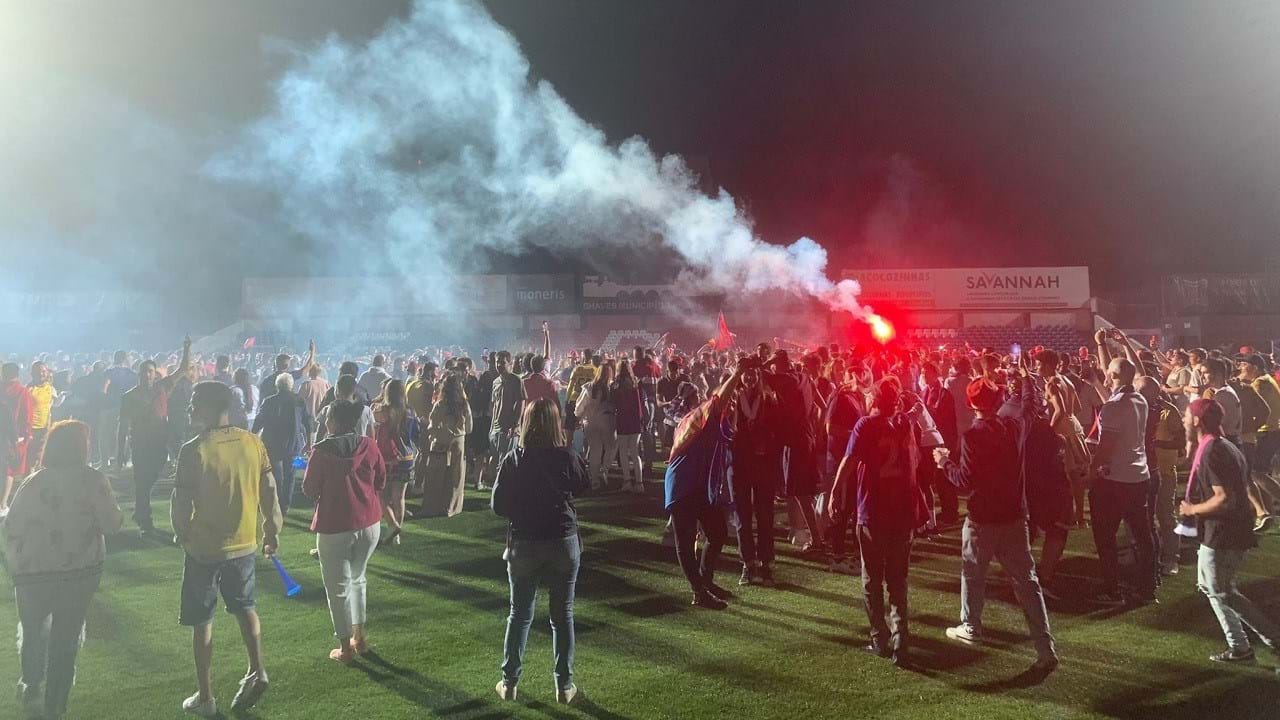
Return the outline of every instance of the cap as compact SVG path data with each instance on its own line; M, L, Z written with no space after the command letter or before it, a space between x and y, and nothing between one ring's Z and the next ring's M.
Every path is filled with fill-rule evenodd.
M1002 401L1002 396L999 387L983 378L979 378L969 383L966 389L966 394L969 406L975 410L994 411L999 407Z

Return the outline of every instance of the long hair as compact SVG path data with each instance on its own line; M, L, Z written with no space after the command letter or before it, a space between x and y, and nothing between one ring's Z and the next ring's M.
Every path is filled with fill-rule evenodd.
M618 368L616 386L628 390L633 389L636 385L636 380L631 366L631 362L627 359L623 359L618 363Z
M445 408L451 416L458 417L462 416L467 406L467 397L461 375L451 374L445 378L440 391L440 402L444 403Z
M523 413L519 435L520 446L525 449L562 447L566 445L559 409L556 403L543 397L527 405Z
M390 427L399 433L407 414L407 405L404 381L392 379L385 384L379 402L383 405Z
M40 450L39 466L47 468L75 468L88 465L90 435L89 426L82 422L73 420L64 420L54 424L47 435L44 446Z
M600 366L596 373L596 378L592 383L590 387L590 394L593 399L602 399L607 398L614 378L614 365L611 363L605 363Z

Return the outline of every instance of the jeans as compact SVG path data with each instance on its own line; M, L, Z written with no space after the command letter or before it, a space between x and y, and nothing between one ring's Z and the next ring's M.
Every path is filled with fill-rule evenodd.
M133 438L135 506L133 517L138 526L143 529L150 529L154 527L152 516L151 500L152 490L157 483L167 458L167 451L162 440L150 440L146 442L138 442L137 438Z
M275 477L279 504L282 513L286 513L290 510L294 487L293 457L280 458L272 456L269 458L273 476Z
M1154 540L1153 545L1156 560L1155 565L1156 581L1160 581L1160 574L1163 567L1176 565L1179 557L1179 539L1175 532L1178 522L1175 512L1175 501L1177 477L1175 473L1166 473L1157 469L1153 474L1150 483L1148 501L1153 517L1152 527Z
M954 522L958 517L958 498L956 489L937 466L932 454L932 448L922 448L917 473L918 483L930 512L930 520L936 523L948 524ZM936 494L940 511L935 511L934 498Z
M700 592L708 584L713 582L716 563L723 547L727 533L727 528L723 511L709 503L705 496L696 494L680 499L669 508L674 536L677 560L693 591ZM707 538L700 557L695 549L699 525Z
M550 592L550 620L554 648L555 676L558 687L563 691L572 686L575 643L573 613L575 587L581 559L581 545L578 535L547 541L513 540L507 554L510 589L510 612L505 633L503 676L508 685L514 686L520 679L524 652L533 618L538 587L543 579L547 580Z
M877 648L895 655L905 650L909 641L908 574L912 538L910 530L889 531L873 530L865 525L858 525L858 532L861 554L861 576L865 607L871 627L871 641ZM888 618L886 623L885 592L887 587L889 606Z
M100 574L79 578L19 585L15 590L17 610L20 622L18 639L21 665L21 679L18 686L24 700L37 697L42 683L45 687L45 718L61 718L65 714L69 695L75 679L75 662L84 638L85 621L91 600L99 585Z
M603 416L587 423L585 429L585 435L587 446L587 462L593 487L603 486L607 481L607 470L613 459L616 452L617 439L613 415Z
M768 455L751 455L744 452L736 456L732 478L732 486L738 521L737 538L740 556L745 567L757 562L767 565L773 562L775 554L774 545L774 505L776 494L776 475L773 470L777 463L771 460Z
M366 567L377 545L380 534L380 523L376 522L366 528L349 532L326 534L317 534L316 543L327 598L335 634L339 639L346 640L352 638L352 625L364 625L366 621Z
M981 632L988 567L993 559L997 559L1014 586L1015 594L1021 605L1038 654L1042 659L1056 656L1054 640L1051 634L1042 592L1036 573L1028 536L1027 522L1023 521L1005 524L978 524L967 518L962 530L961 622Z
M624 484L628 481L629 476L635 484L643 484L643 474L640 456L640 434L633 434L617 435L617 443Z
M1116 535L1122 521L1127 525L1136 548L1136 564L1139 569L1137 593L1142 596L1149 596L1154 593L1155 577L1152 571L1155 556L1150 516L1147 506L1148 483L1123 483L1099 478L1089 492L1089 504L1092 514L1092 530L1101 566L1105 592L1118 594L1120 587L1118 549Z
M1246 626L1256 634L1262 642L1274 651L1280 652L1280 627L1238 590L1236 577L1245 557L1245 550L1217 550L1201 544L1198 555L1198 587L1208 598L1211 606L1224 632L1229 648L1239 654L1251 649L1249 638L1245 631Z

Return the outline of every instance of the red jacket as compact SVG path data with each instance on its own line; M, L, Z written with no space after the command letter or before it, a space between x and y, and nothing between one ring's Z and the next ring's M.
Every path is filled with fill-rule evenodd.
M387 478L386 465L375 441L371 438L352 435L343 435L326 439L316 445L310 457L303 481L303 493L317 501L311 529L315 533L330 534L357 531L379 522L383 507L381 497Z
M32 399L28 390L19 381L14 380L0 388L0 406L6 413L6 417L0 419L0 426L12 431L15 435L14 440L31 437Z

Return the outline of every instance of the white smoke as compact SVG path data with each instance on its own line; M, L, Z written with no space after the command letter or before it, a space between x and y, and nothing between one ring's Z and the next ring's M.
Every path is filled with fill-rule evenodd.
M697 180L678 156L659 157L638 137L612 147L602 132L579 117L547 82L536 81L515 39L476 3L464 0L419 0L408 19L394 20L366 46L355 46L332 36L318 47L301 50L277 87L275 109L246 132L233 151L217 155L206 168L217 178L244 182L278 196L287 220L298 232L329 243L324 247L349 259L352 247L368 272L427 267L443 273L438 282L424 283L422 302L438 301L449 274L465 267L473 247L517 254L533 246L568 254L601 244L625 246L656 242L674 251L687 266L685 279L709 289L734 294L774 290L818 298L833 307L861 315L856 281L832 282L827 276L827 251L806 237L786 247L764 243L754 234L752 223L724 190L710 197L697 189Z

